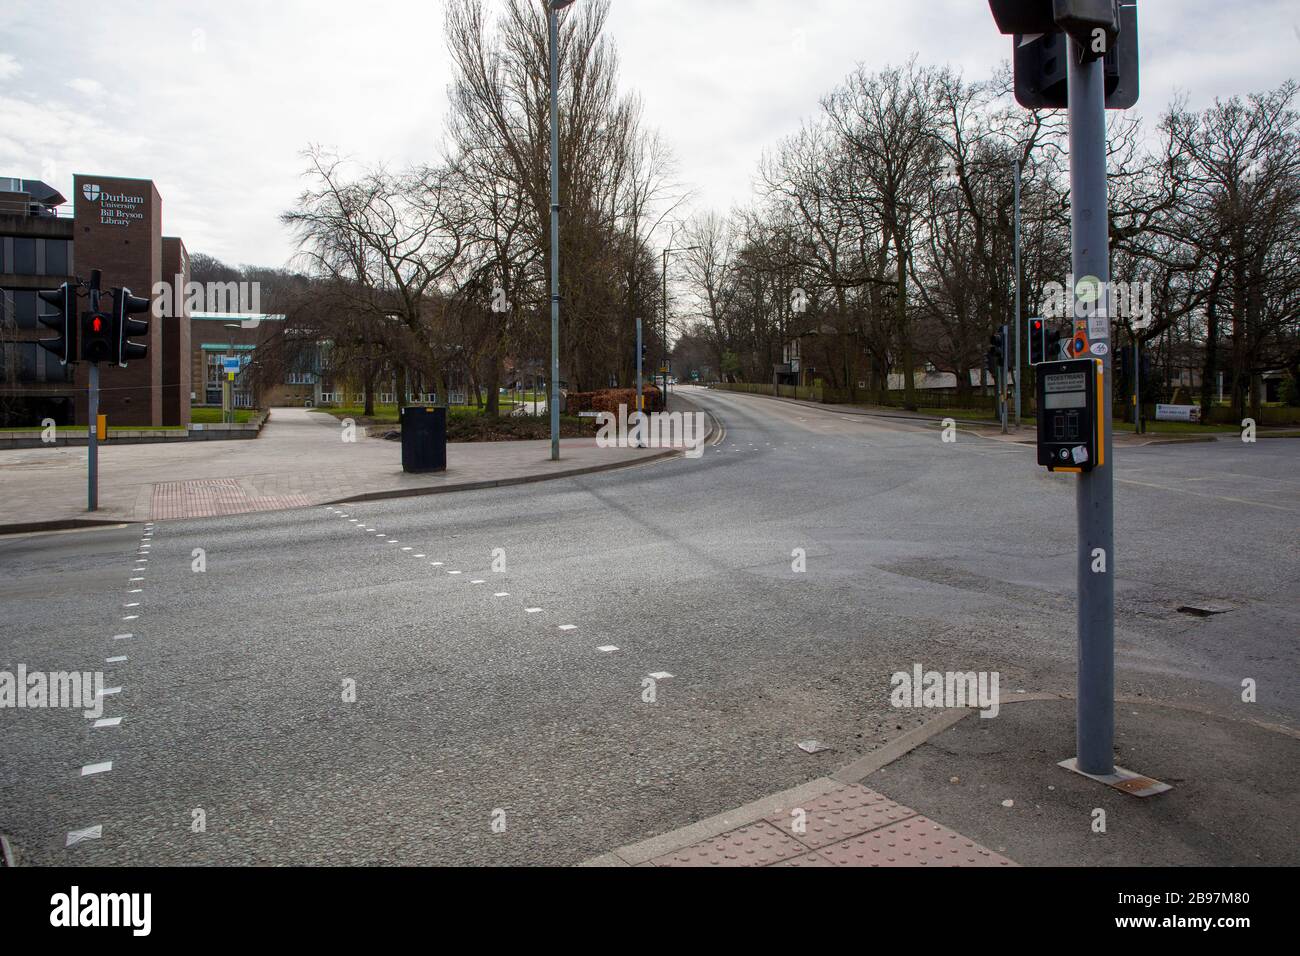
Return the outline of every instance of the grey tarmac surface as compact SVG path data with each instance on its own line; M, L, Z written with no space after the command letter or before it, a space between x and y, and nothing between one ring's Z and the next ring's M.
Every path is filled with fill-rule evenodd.
M703 456L515 488L155 524L144 573L134 573L143 526L0 539L0 668L104 670L115 693L104 707L121 725L97 729L76 710L0 710L0 825L26 863L482 863L573 863L827 774L934 715L889 707L890 674L900 669L999 670L1002 693L1072 690L1074 675L1074 480L1038 470L1031 449L964 434L944 445L937 429L736 395L685 391L726 423L726 440ZM1117 638L1120 693L1295 726L1300 719L1297 517L1300 513L1300 442L1280 441L1124 448L1117 461ZM1178 613L1179 605L1210 602L1234 609L1207 619ZM67 832L97 825L104 836L65 848ZM1240 703L1242 679L1258 680L1259 704ZM112 770L82 778L82 766L112 760ZM662 672L653 703L645 701L647 675ZM809 755L795 745L811 738L831 749ZM807 573L792 572L793 550L806 551ZM194 548L206 552L206 573L191 571ZM205 813L206 831L193 833L194 810ZM355 703L344 702L345 681L355 681ZM507 570L491 570L499 547Z

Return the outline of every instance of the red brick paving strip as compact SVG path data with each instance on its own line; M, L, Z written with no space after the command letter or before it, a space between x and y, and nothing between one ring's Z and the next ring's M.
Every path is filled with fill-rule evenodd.
M888 798L859 784L840 786L798 808L783 809L759 821L651 860L654 866L802 866L806 867L1015 866L1010 860ZM791 813L801 809L803 826L798 826L800 819Z
M245 492L238 479L200 479L153 484L150 515L152 519L167 519L221 516L308 506L311 502L306 495L298 494L271 496L253 496Z

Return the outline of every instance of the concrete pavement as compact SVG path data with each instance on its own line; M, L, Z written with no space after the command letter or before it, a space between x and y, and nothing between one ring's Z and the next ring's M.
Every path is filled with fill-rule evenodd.
M72 446L0 451L0 533L74 526L81 521L111 522L230 515L356 499L488 487L587 473L593 470L640 463L664 456L661 450L598 448L594 438L563 440L560 462L551 462L549 441L458 443L448 445L448 470L423 476L402 473L400 443L358 436L354 442L344 441L342 424L331 416L300 408L277 408L256 441L147 445L103 445L99 452L99 511L86 512L86 449Z

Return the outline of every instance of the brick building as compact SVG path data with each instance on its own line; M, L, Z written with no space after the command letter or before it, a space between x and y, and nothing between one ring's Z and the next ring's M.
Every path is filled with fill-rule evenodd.
M48 416L60 424L86 424L89 368L84 362L63 366L36 342L53 334L37 322L37 313L50 310L35 294L101 269L105 290L119 286L130 288L135 295L153 300L161 283L189 277L188 257L181 239L162 237L162 200L152 181L92 175L75 175L73 212L68 211L65 197L39 181L0 178L0 353L0 425L35 425ZM191 386L189 318L182 304L180 314L151 316L147 356L125 368L102 362L100 409L112 426L182 425L189 423ZM83 292L77 311L89 308Z

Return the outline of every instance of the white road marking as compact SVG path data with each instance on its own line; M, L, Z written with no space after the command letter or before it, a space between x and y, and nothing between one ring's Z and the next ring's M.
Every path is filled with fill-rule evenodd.
M122 621L129 621L138 619L139 615L127 615L122 617Z
M123 718L119 716L120 717L106 718L102 718L95 721L94 728L100 728L115 727L119 726Z
M568 631L576 629L576 625L567 624L565 625L560 625L558 630L564 631Z
M140 602L133 602L131 603L127 603L123 605L126 608L140 607Z
M65 847L70 847L85 840L98 839L102 838L102 825L95 825L84 829L71 831L67 832Z
M112 761L107 761L98 763L86 765L82 767L80 775L83 777L111 771L112 765Z
M111 688L103 688L98 692L97 697L101 698L103 697L116 695L120 693L122 689L121 687L115 687Z
M502 597L509 596L509 592L497 592L493 595L498 598Z
M473 585L480 585L486 583L484 579L474 579L469 582Z
M417 558L424 558L427 556L424 554L418 553L414 555Z
M435 562L431 562L431 566L438 567L443 566L443 562L437 561L433 561Z
M133 594L141 594L143 589L136 588L135 589L131 589L127 592Z
M457 570L451 570L447 572L450 575L459 575L464 572Z
M400 549L405 552L409 552L414 551L412 547L407 546Z
M133 634L129 633L124 633L120 634L114 635L113 640L121 640L133 638Z
M144 581L144 577L136 577L129 579L129 583L139 583Z
M526 608L525 611L526 613L531 614L541 612L543 609L539 607L535 607L531 608Z
M129 659L125 654L117 656L106 658L106 663L118 663L125 662Z
M656 680L662 680L671 678L675 675L667 672L653 672L654 673L647 675Z
M618 646L608 645L596 647L597 651L604 653L611 653L619 650Z

